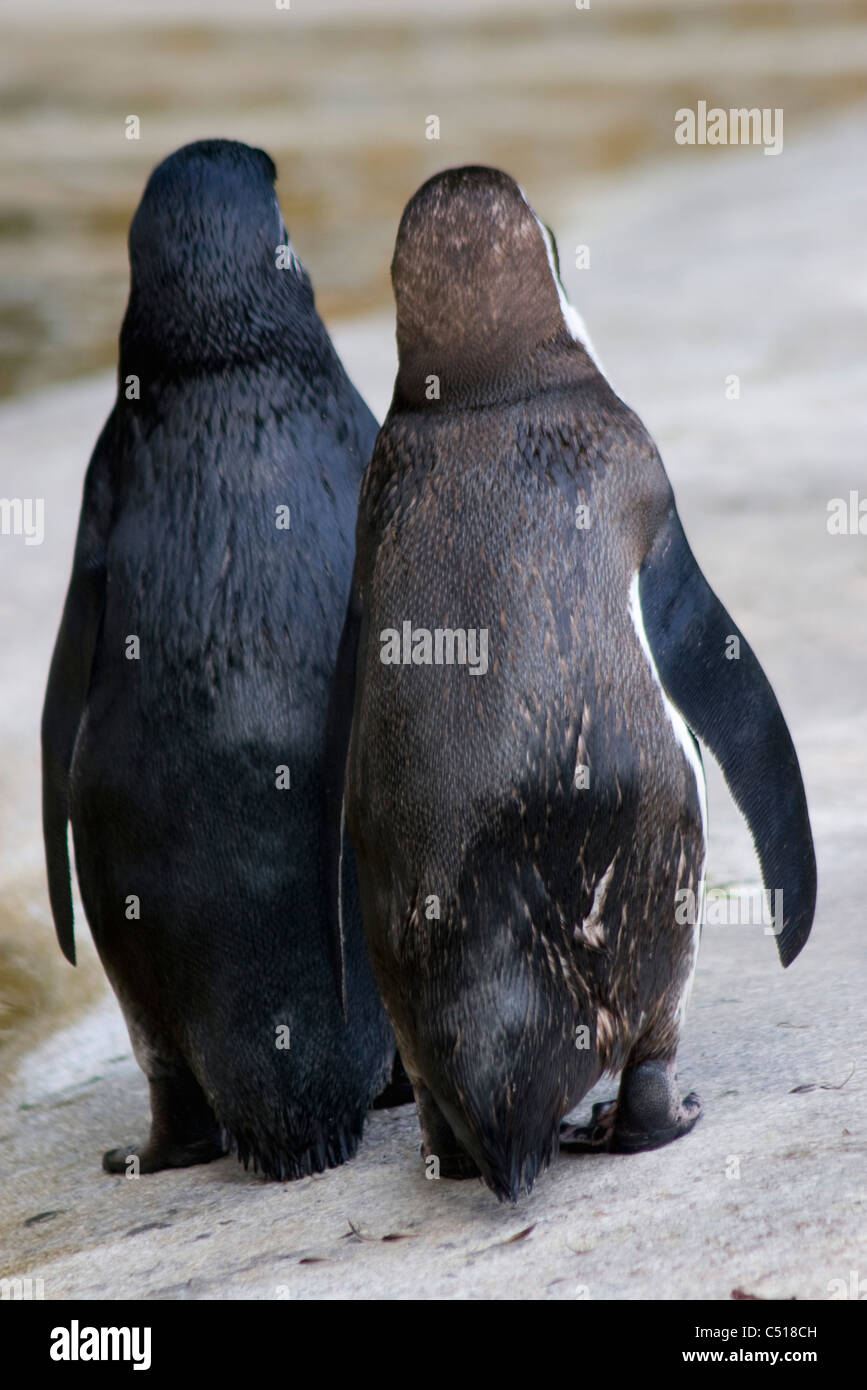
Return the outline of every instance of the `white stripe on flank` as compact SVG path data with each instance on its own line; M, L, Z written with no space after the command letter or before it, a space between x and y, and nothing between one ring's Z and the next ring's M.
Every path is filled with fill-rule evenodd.
M693 770L695 776L701 811L703 839L706 843L707 823L706 782L702 762L693 737L684 719L665 691L648 641L641 608L638 570L631 581L629 592L629 614L656 684L660 692L664 707L679 743Z
M680 745L692 768L695 776L702 821L702 842L705 849L707 840L707 804L706 781L701 758L692 735L685 721L665 692L647 637L640 601L639 574L637 570L631 582L629 592L629 613L641 646L647 660L654 680L660 692L664 708ZM690 972L678 1006L677 1017L678 1029L682 1026L693 983L698 954L705 885L702 862L693 939L693 957Z
M677 1024L678 1030L682 1029L693 986L698 957L705 892L705 882L702 865L702 875L699 881L699 888L696 898L696 909L697 913L693 936L693 957L688 977L678 1005L677 1016Z

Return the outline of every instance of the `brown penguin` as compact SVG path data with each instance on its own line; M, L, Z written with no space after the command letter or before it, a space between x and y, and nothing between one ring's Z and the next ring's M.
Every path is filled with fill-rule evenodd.
M565 1133L571 1147L625 1151L660 1146L691 1130L702 1110L697 1095L680 1100L675 1055L696 957L705 843L704 778L695 732L716 756L754 836L767 887L785 891L777 945L787 966L810 934L815 895L815 861L799 765L782 714L757 659L707 584L688 547L658 452L642 423L612 390L560 285L553 241L512 179L495 170L463 167L430 179L409 203L400 224L393 264L399 358L394 397L364 480L357 531L357 557L332 706L334 768L346 750L345 822L357 853L363 915L372 962L417 1099L426 1150L448 1177L481 1174L498 1197L515 1200L557 1151L561 1121L605 1072L622 1072L618 1102L596 1109L590 1129ZM730 635L739 636L740 659L726 659Z

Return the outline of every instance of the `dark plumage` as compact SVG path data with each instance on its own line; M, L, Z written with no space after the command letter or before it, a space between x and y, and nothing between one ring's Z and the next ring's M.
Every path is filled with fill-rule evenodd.
M309 278L293 254L274 193L275 168L266 154L231 141L205 141L180 150L154 170L130 232L131 292L121 334L118 396L88 469L70 587L50 672L43 719L44 827L51 901L61 947L75 961L66 826L71 820L80 888L97 948L124 1011L136 1054L151 1086L153 1132L139 1155L143 1171L211 1159L230 1141L244 1161L277 1178L296 1177L343 1161L357 1146L366 1110L389 1074L395 1047L365 954L352 864L344 893L347 1018L336 995L324 904L323 719L348 590L359 482L375 436L375 421L349 381L316 312ZM126 1152L107 1153L104 1166L122 1171ZM280 767L288 768L289 789L277 789ZM128 659L130 636L138 638L139 659ZM135 895L141 917L129 919L128 900Z
M569 1146L629 1150L663 1144L692 1128L701 1110L697 1096L679 1100L674 1059L697 946L696 926L676 919L676 892L698 891L704 857L703 776L696 741L663 696L646 642L683 715L718 756L778 887L785 887L791 920L780 940L784 964L801 948L812 916L816 870L797 759L774 697L752 654L728 663L721 634L738 632L704 582L684 540L672 565L669 544L678 526L671 490L653 441L599 371L558 284L555 249L515 183L498 171L472 168L445 172L425 184L403 213L392 269L400 361L394 396L363 483L351 601L338 664L331 733L339 757L347 747L345 819L357 852L363 912L373 964L419 1104L426 1153L437 1155L443 1175L481 1174L498 1197L515 1200L557 1151L560 1121L606 1071L623 1071L619 1102L596 1112L590 1131L568 1130ZM488 669L473 677L468 666L383 662L384 632L412 628L488 631Z

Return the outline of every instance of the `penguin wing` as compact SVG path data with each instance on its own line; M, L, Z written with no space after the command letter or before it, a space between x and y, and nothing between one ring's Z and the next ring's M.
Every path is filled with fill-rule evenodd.
M816 898L816 865L804 787L794 746L773 690L754 653L707 582L691 552L673 502L639 571L639 594L645 633L664 689L697 737L704 742L720 765L735 802L748 823L761 866L765 890L782 890L782 928L776 923L778 951L784 968L796 958L810 934Z
M325 848L327 911L332 960L338 996L345 1016L347 1011L343 909L344 853L347 842L344 782L351 733L357 672L362 609L360 596L354 577L347 612L340 641L326 719L324 784L326 825Z
M110 477L115 434L115 415L113 411L96 445L86 477L70 582L51 663L41 723L42 763L42 819L50 902L59 944L66 958L75 965L74 927L67 831L69 774L77 735L88 695L93 659L103 612L106 577L106 547L112 508Z

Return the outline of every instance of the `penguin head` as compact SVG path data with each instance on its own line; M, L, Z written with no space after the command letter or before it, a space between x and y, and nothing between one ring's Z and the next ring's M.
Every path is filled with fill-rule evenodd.
M476 165L441 172L423 185L407 205L400 223L391 270L397 311L398 372L397 395L405 404L423 404L431 375L440 378L440 399L452 400L461 395L477 401L504 390L516 378L543 384L539 375L549 374L554 361L568 359L568 371L593 370L592 351L581 337L580 321L562 291L554 239L533 211L515 180L499 170Z
M153 347L165 359L205 365L219 360L247 359L275 347L314 306L311 282L292 248L275 193L276 166L264 151L229 140L204 140L183 147L164 160L151 175L131 225L129 239L131 293L125 328L128 340Z

